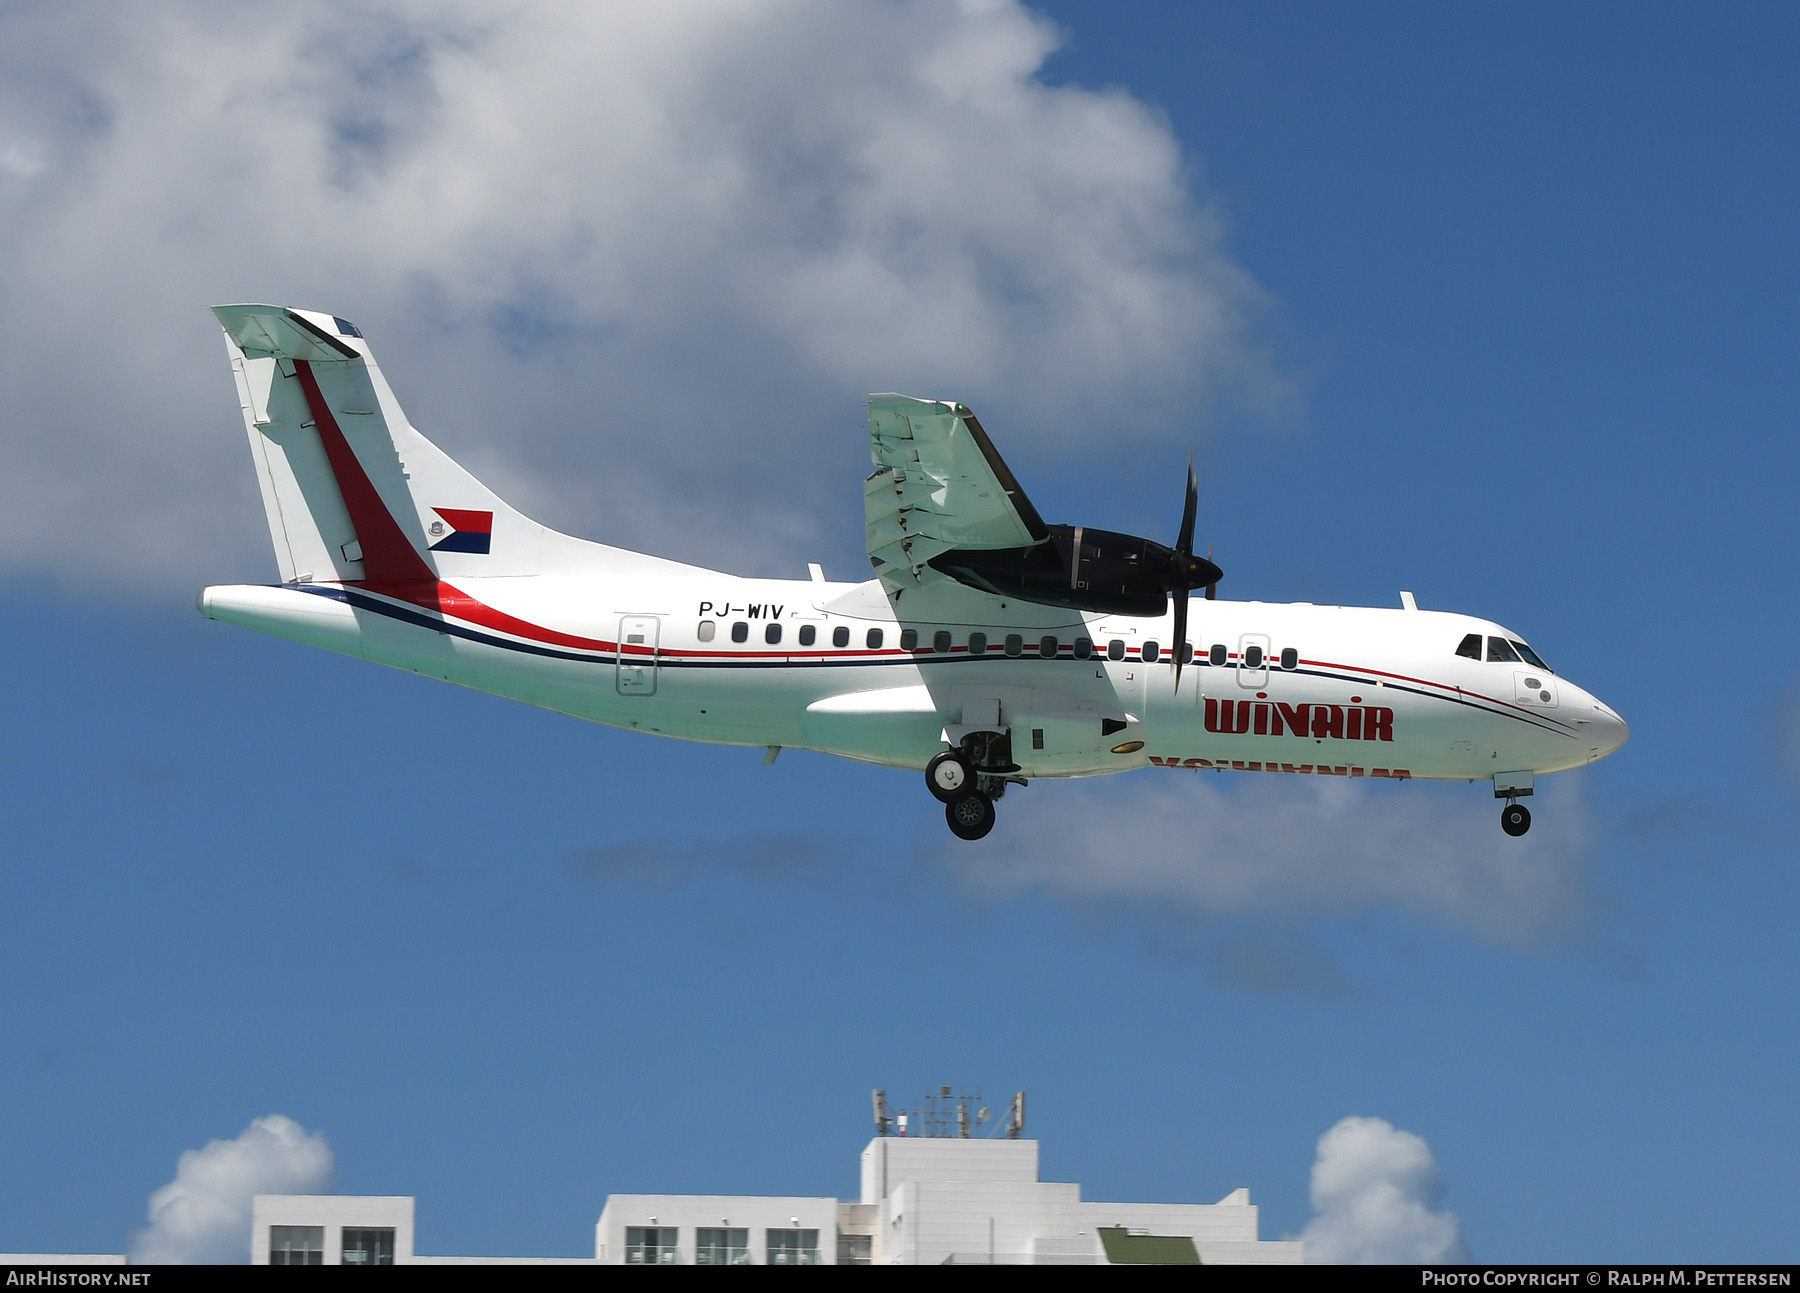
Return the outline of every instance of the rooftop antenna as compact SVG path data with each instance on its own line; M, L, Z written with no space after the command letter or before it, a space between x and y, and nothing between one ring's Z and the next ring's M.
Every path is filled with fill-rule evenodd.
M1025 1120L1025 1092L1019 1091L1014 1096L1008 1114L1005 1132L1007 1138L1018 1139L1023 1131Z
M887 1136L891 1119L888 1112L885 1091L880 1089L875 1089L872 1093L873 1112L878 1138Z

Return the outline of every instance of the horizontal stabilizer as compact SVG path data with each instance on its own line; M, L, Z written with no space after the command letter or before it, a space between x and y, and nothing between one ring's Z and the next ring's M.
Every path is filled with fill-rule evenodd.
M213 312L237 347L249 358L277 358L315 362L339 362L364 358L364 352L345 338L361 339L361 333L350 323L330 315L264 304L240 304L213 307Z

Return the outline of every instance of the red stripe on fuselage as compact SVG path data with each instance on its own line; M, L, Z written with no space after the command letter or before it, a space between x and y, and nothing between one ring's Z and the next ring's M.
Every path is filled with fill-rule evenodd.
M440 580L399 525L362 466L327 405L308 361L296 360L296 372L362 550L365 578L361 581L350 581L350 585L425 609L540 643L612 651L615 644L546 629L500 612Z

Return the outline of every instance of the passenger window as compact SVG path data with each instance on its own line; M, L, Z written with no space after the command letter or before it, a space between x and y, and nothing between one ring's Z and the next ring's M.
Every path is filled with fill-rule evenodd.
M1264 655L1263 648L1259 645L1250 645L1245 649L1244 658L1244 665L1248 668L1254 670L1261 669L1264 665Z
M1297 668L1298 659L1297 650L1291 647L1283 649L1280 656L1280 667L1284 670L1293 670Z
M1228 661L1228 651L1225 644L1212 644L1208 656L1209 663L1216 667L1224 667Z
M908 628L901 631L900 640L900 649L910 652L917 649L918 641L918 635L917 630Z
M1023 647L1023 640L1021 635L1011 634L1005 638L1004 645L1005 654L1010 657L1017 657L1022 655Z
M1073 650L1076 658L1085 660L1091 657L1093 653L1094 645L1092 641L1085 637L1078 637L1074 643Z
M1119 639L1111 639L1107 647L1107 656L1109 660L1117 661L1125 659L1126 653L1126 645L1124 641Z
M970 656L981 656L985 654L987 647L987 641L985 633L979 632L973 632L969 635L968 646Z
M1058 655L1059 645L1058 639L1053 635L1047 635L1041 639L1039 646L1040 657L1049 658L1054 658Z
M850 631L847 626L838 626L833 629L832 640L833 646L839 648L847 647L850 639Z
M1492 662L1520 662L1520 658L1510 645L1505 639L1490 635L1487 640L1487 661Z
M746 642L748 638L748 624L743 621L733 622L731 630L731 640L736 643Z
M1147 641L1142 645L1141 656L1144 662L1153 663L1158 660L1160 653L1159 644L1154 641Z
M873 650L882 648L885 633L879 628L871 628L866 632L866 648Z
M804 624L799 631L799 643L803 646L812 646L816 639L816 627L810 624Z
M1475 633L1471 633L1466 635L1456 649L1457 656L1479 661L1482 657L1482 635Z
M952 644L952 634L947 631L936 631L933 638L933 651L940 654L949 654Z
M699 623L698 630L698 640L702 642L709 642L713 640L716 634L717 622L712 620L704 620Z
M769 644L779 644L783 634L783 626L779 623L773 623L766 626L765 631L765 642Z

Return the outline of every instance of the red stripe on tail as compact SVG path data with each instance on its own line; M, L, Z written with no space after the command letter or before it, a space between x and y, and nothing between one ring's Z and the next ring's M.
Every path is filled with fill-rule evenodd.
M366 580L371 583L426 581L435 583L436 577L399 526L365 472L323 398L309 361L295 360L296 371L361 547Z

